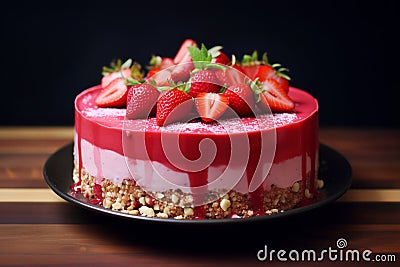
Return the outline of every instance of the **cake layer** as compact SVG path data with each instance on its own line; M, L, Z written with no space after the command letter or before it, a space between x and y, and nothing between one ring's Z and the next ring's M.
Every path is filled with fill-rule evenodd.
M205 124L201 122L177 123L159 128L153 119L126 121L125 116L125 109L107 108L98 108L94 101L102 88L98 86L84 91L75 100L75 158L79 169L83 168L100 183L104 177L116 184L121 184L123 179L134 179L147 191L161 192L170 189L181 189L185 192L193 192L194 187L196 193L202 195L209 190L220 191L222 195L232 189L244 194L251 193L255 199L260 191L269 190L272 185L282 188L291 187L296 181L301 181L303 191L315 193L314 182L316 177L318 148L318 105L316 100L306 92L295 88L290 88L289 95L296 104L294 112L262 115L253 118L227 119L220 123Z

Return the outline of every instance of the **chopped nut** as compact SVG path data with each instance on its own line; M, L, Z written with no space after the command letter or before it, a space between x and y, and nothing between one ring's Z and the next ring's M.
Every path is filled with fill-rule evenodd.
M183 216L181 215L177 215L179 216L174 217L174 219L183 219Z
M143 206L139 208L139 210L140 214L148 217L154 217L155 215L154 211L153 209L146 206Z
M184 215L185 217L189 216L193 216L194 214L194 212L192 208L188 207L184 208Z
M305 197L308 198L312 198L313 196L314 195L310 193L309 189L305 189Z
M112 204L112 209L117 210L123 209L122 208L122 206L120 202L114 202L116 203Z
M139 202L141 205L145 205L146 204L145 199L145 197L141 197L139 198Z
M324 187L324 181L319 179L316 180L316 185L317 189L320 189Z
M169 207L165 207L163 211L163 213L167 214L168 216L170 213L170 208Z
M231 206L231 204L230 200L223 198L220 203L220 206L223 211L227 211L230 206Z
M296 193L299 192L300 188L300 184L297 182L293 184L292 188L292 192Z
M177 202L178 204L179 199L178 195L177 197L176 194L172 194L171 199L172 202L176 204Z
M161 218L168 218L168 215L164 213L160 212L161 213L157 213L156 216L156 217Z
M156 193L156 198L158 199L162 199L164 196L164 194L160 193Z

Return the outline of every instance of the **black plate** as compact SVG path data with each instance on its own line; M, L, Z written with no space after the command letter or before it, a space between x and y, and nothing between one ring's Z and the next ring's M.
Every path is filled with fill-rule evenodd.
M320 158L319 178L324 180L324 188L320 191L321 193L318 201L307 206L297 208L280 213L270 215L249 217L250 218L235 218L204 220L186 220L153 218L127 214L117 211L110 210L103 207L91 204L73 197L69 193L72 182L73 162L73 144L69 144L59 150L49 157L44 166L43 172L46 182L53 191L62 198L83 208L104 214L109 215L136 220L143 220L153 222L172 224L208 224L245 223L259 221L267 221L278 218L289 217L319 208L338 199L350 188L351 182L351 167L347 160L340 154L326 145L320 144Z

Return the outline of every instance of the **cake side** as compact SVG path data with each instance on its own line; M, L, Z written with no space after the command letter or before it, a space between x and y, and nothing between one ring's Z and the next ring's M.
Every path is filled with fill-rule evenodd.
M193 202L184 203L185 197L190 199L190 194L174 194L165 190L149 194L137 185L126 163L122 141L123 123L125 119L123 110L119 109L105 111L95 107L91 101L101 88L87 89L76 100L76 112L75 145L74 151L76 167L75 174L76 183L78 180L79 164L81 156L81 170L84 174L82 181L86 182L84 194L107 207L123 210L127 212L140 214L139 208L144 199L151 199L150 204L157 203L156 208L160 211L153 214L163 213L163 207L173 203L178 204L176 213L171 213L171 216L189 218L182 213L185 208L193 208ZM316 178L318 146L318 106L316 100L311 96L303 91L293 88L291 94L296 103L300 103L294 113L278 115L276 121L277 144L274 160L267 178L257 192L261 192L257 205L251 205L251 197L255 203L255 193L251 196L248 191L249 185L247 176L242 177L233 189L225 193L223 197L206 205L205 210L210 209L210 205L217 209L221 209L221 203L231 203L233 210L220 212L204 217L211 218L233 216L245 216L258 213L262 210L266 212L286 210L301 204L302 199L316 195ZM130 202L125 200L124 204L118 205L118 193L127 190L124 195L128 194ZM102 189L101 196L94 193L95 185L100 185ZM115 196L108 194L111 186L117 192ZM154 197L158 193L165 196L159 200ZM155 146L153 142L152 150L159 151L160 147ZM171 172L170 168L165 167L164 172ZM190 180L186 174L185 181L190 184ZM232 196L225 201L221 200L227 196ZM213 128L208 123L204 128ZM197 134L193 134L204 138L204 134ZM132 196L132 188L136 188L133 192L136 197ZM190 139L190 135L186 131L186 137ZM175 134L182 134L177 130ZM308 178L303 180L303 175ZM143 205L149 205L145 201ZM253 154L257 159L257 154Z

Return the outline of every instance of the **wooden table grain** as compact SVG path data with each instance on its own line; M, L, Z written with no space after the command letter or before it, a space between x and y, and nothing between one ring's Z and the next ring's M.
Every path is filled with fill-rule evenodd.
M0 127L0 266L200 266L269 266L284 263L276 256L279 250L286 252L287 263L295 265L326 265L369 264L374 263L379 266L400 265L400 129L360 128L321 128L320 141L342 154L352 166L352 187L341 199L320 209L308 212L289 219L275 220L256 224L235 226L225 225L205 226L197 225L183 226L157 224L111 217L82 209L61 199L48 188L42 174L44 163L50 155L73 140L73 127ZM326 253L323 262L289 260L289 253L314 251L318 253L330 249L337 249L338 258L332 260ZM341 261L337 241L345 241L348 245L340 250L345 254L348 250L352 253L370 251L370 263L362 258L357 262L343 257ZM260 261L266 248L270 254L275 249L272 261L268 258Z

